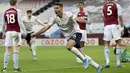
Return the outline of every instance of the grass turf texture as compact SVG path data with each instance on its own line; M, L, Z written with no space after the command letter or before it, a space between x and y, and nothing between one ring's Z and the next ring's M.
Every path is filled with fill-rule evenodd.
M86 71L83 67L83 64L80 64L76 63L76 59L75 55L74 55L70 52L69 52L64 48L66 47L53 47L55 46L49 47L38 47L37 50L37 60L35 63L33 60L32 54L30 50L27 47L23 46L25 47L21 47L20 54L20 62L19 64L21 69L25 70L24 71L19 73L96 73L96 70L90 66L89 67ZM105 64L104 51L103 46L89 46L85 47L85 53L91 57L94 60L98 63L103 66ZM106 69L107 68L104 68L102 73L130 73L130 64L128 63L124 63L125 68L116 68L116 57L113 52L114 49L111 49L111 53L110 57L111 63L111 67ZM10 60L8 66L7 72L5 73L14 73L13 70L12 51L11 53L10 58ZM0 47L0 66L1 70L3 66L4 48L5 47Z

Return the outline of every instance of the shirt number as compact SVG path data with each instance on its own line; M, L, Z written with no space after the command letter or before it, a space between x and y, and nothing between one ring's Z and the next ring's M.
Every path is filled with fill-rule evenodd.
M5 15L7 16L7 20L8 24L12 23L11 24L15 23L16 19L15 21L15 15L13 14L9 14Z
M108 16L112 15L112 8L111 10L112 6L108 6L107 11L107 15L110 15Z

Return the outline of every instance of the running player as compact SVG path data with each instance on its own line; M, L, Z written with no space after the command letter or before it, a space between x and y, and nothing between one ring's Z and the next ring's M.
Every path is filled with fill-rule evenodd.
M84 18L78 17L77 17L73 14L69 12L64 12L63 9L63 4L59 3L56 3L54 6L54 8L56 16L51 18L48 24L39 31L33 34L32 37L33 37L40 34L45 32L46 31L55 23L57 24L60 29L67 40L68 41L67 44L66 48L71 52L77 56L83 61L84 67L86 69L88 68L89 64L97 70L97 73L101 73L102 69L102 66L101 66L92 60L89 56L85 55L83 51L81 51L80 41L82 36L79 26L77 22L77 21L80 22L87 22Z
M121 42L121 33L118 25L120 22L121 29L123 32L123 21L121 7L120 5L114 2L114 0L108 0L108 3L105 4L103 8L104 20L104 26L105 24L104 33L104 39L105 43L104 52L106 60L106 63L105 68L109 68L110 66L109 56L110 52L109 50L110 42L113 38L114 39L116 43L116 49L117 61L117 65L116 67L118 68L123 67L120 62L120 56L121 52L120 54L121 50L120 46ZM118 21L119 18L119 23Z
M32 10L27 10L27 15L23 17L23 22L25 26L27 32L27 36L25 38L30 50L32 51L33 56L33 60L36 61L36 42L35 44L36 37L33 37L32 39L31 34L34 33L33 27L36 25L36 21L38 24L45 25L41 22L43 21L38 20L35 16L32 15Z
M84 7L85 7L83 2L79 2L78 5L80 11L79 11L77 16L80 17L84 18L89 22L84 23L78 22L79 26L81 30L82 36L80 44L81 44L82 50L84 50L84 46L86 41L87 36L85 35L87 35L86 30L86 24L91 24L91 23L88 17L89 17L87 12L85 10L84 12ZM82 62L77 56L76 58L78 63L82 63Z
M2 70L4 72L6 71L9 59L11 49L13 46L13 56L14 68L14 72L16 72L23 71L19 68L18 63L19 65L19 51L21 43L21 31L22 30L25 32L23 33L22 34L24 34L25 36L26 31L21 18L22 18L21 12L22 13L20 10L16 9L16 6L17 0L10 0L10 3L11 7L4 12L2 17L3 23L2 23L3 25L2 26L3 34L6 34L2 36L5 36L5 45L6 47L4 57L4 66Z

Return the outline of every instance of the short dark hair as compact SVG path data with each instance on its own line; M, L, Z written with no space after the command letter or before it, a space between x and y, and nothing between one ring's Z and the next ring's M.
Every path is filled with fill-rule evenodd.
M12 6L16 5L17 1L18 0L10 0L10 5Z
M27 10L27 13L32 13L32 10Z
M63 7L63 4L59 2L58 2L53 5L59 5L57 6Z
M84 2L79 2L79 4L81 4L85 5Z

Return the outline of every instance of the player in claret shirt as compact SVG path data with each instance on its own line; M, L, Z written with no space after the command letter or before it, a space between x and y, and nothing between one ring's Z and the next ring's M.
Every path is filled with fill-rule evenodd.
M123 22L122 13L121 6L118 4L113 1L115 0L108 0L108 3L105 4L103 8L104 22L104 27L105 25L104 32L104 42L105 40L104 44L105 42L104 52L106 60L106 63L105 68L109 68L110 66L109 56L110 52L109 50L110 42L113 38L114 39L116 43L116 49L117 61L117 65L116 67L118 68L123 67L120 62L121 46L120 48L121 42L121 31L123 31ZM120 24L121 28L119 28L119 22ZM119 21L118 20L119 18Z
M85 19L86 20L88 21L83 23L84 22L78 22L79 26L81 30L82 36L80 44L81 44L82 50L84 50L84 45L87 39L87 38L86 34L87 36L86 29L86 24L91 24L91 23L88 17L89 17L88 13L84 10L84 6L85 7L83 2L79 2L78 5L80 11L78 13L77 17L81 17ZM77 56L76 58L78 63L82 63L82 62Z
M23 33L22 34L26 35L26 31L22 21L22 14L21 14L22 12L20 10L16 9L16 6L17 0L10 0L10 5L12 6L8 9L4 11L2 18L2 23L3 21L2 26L3 34L6 34L2 36L5 36L5 45L6 47L4 57L4 66L2 70L4 72L6 71L9 59L11 49L13 46L13 56L14 68L14 72L16 72L23 71L19 68L18 63L19 65L19 51L21 43L21 30L23 30Z

